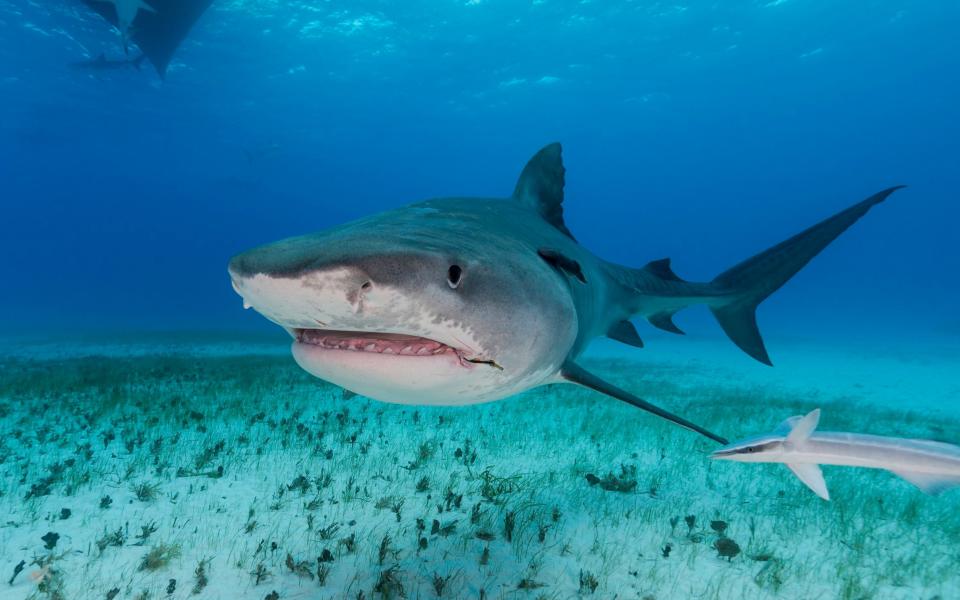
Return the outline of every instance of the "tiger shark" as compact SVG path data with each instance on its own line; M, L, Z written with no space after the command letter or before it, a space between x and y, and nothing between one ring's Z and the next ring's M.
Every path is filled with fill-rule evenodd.
M698 304L707 305L731 340L754 359L772 365L756 323L755 309L847 228L901 186L885 189L705 282L685 281L673 272L669 259L655 260L637 269L602 260L578 243L564 221L563 209L565 173L559 144L551 144L538 151L523 169L510 198L443 198L424 201L364 218L328 230L277 241L233 256L227 271L244 304L285 329L293 337L292 356L309 373L361 395L381 401L419 405L462 405L499 400L538 386L557 383L573 383L621 400L724 444L725 438L640 398L585 369L578 360L592 339L605 336L638 348L644 345L630 318L641 317L660 329L682 334L671 318L681 309Z

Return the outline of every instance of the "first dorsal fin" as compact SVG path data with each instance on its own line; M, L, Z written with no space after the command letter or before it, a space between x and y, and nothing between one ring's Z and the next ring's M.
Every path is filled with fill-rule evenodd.
M645 265L644 269L653 274L665 280L676 281L682 282L683 280L673 272L670 258L664 258L662 259L652 261Z
M531 158L521 173L513 193L513 198L536 210L542 218L569 237L574 239L563 220L564 177L565 171L562 161L562 151L560 143L553 143L544 147Z

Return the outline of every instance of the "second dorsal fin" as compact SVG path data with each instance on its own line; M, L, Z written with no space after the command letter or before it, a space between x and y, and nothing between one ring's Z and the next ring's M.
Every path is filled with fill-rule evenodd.
M670 258L664 258L662 259L652 261L645 265L644 269L662 279L673 281L685 281L673 272Z

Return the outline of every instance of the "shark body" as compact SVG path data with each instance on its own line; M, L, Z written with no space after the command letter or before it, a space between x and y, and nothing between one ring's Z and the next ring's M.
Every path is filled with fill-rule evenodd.
M829 500L829 493L819 465L823 464L888 470L913 484L926 493L935 494L960 485L960 446L935 441L889 437L841 432L816 432L821 412L817 409L803 417L796 416L786 420L772 433L754 437L733 443L714 452L711 458L744 462L783 463L806 485L824 500Z
M232 284L245 303L292 334L294 359L308 372L369 398L411 404L467 404L497 400L546 383L579 384L629 403L725 444L726 439L641 399L585 370L577 360L592 339L603 335L640 348L643 344L630 318L642 317L661 329L681 334L671 316L691 304L708 304L729 337L754 359L771 364L755 321L756 307L842 232L897 188L882 191L704 283L684 281L672 271L669 259L656 260L640 268L623 267L598 258L577 242L563 220L564 170L559 143L542 148L525 166L509 198L445 198L425 201L316 233L283 240L238 254L228 264Z

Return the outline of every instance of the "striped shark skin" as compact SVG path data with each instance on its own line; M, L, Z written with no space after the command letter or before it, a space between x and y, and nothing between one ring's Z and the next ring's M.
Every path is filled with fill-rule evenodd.
M521 172L511 196L499 198L453 197L431 199L363 218L327 230L280 240L236 254L229 263L230 282L245 304L290 333L294 360L309 373L370 399L413 405L463 405L500 400L538 386L561 383L579 385L625 402L726 445L726 438L629 392L587 370L579 359L592 340L605 336L636 348L644 345L631 319L644 319L657 328L682 335L672 316L687 307L706 304L735 345L759 362L772 365L757 324L756 309L840 235L902 186L884 189L724 271L710 281L686 281L675 273L667 257L636 268L604 261L578 242L564 220L565 169L558 142L537 151Z

